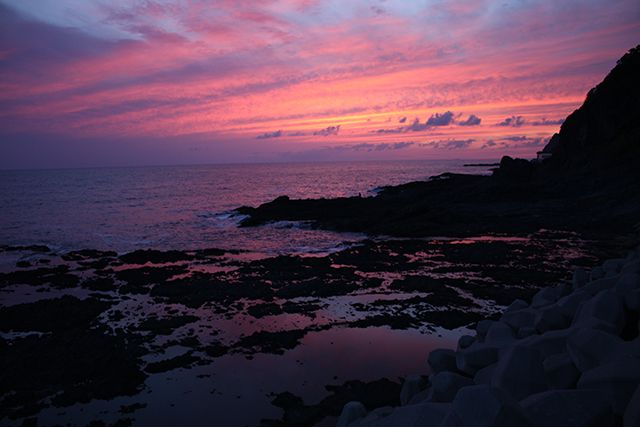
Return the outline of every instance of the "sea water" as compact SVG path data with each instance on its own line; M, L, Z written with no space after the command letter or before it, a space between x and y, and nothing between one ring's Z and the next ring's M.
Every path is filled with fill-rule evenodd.
M232 213L234 209L242 205L257 206L284 194L292 198L330 198L348 196L373 196L379 187L421 180L446 172L489 173L488 168L465 168L463 160L433 161L403 161L249 164L42 170L0 171L0 245L44 244L59 252L86 248L116 251L120 253L143 248L184 250L214 247L247 250L272 254L294 254L337 250L346 242L362 239L362 235L315 230L302 224L276 223L264 227L238 228L239 216Z

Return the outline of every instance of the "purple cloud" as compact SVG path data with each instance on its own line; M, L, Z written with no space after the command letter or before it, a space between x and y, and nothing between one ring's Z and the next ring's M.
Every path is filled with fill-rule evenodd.
M449 112L446 112L441 114L437 113L433 115L423 123L417 117L410 125L388 129L379 129L373 132L381 134L392 134L410 132L418 132L427 130L435 126L444 126L451 123L453 120L453 113ZM408 119L404 117L399 120L400 123L405 123Z
M313 133L313 135L325 136L338 135L341 127L341 125L336 125L338 126L330 126L324 129L322 129Z
M281 130L277 130L279 131L269 132L265 133L257 136L256 139L265 139L278 138L282 136L283 134Z
M495 147L498 144L493 140L488 140L479 148L483 149Z
M394 143L380 143L376 144L370 143L346 144L330 147L327 148L333 150L346 151L367 151L365 152L399 150L407 148L412 146L416 143L412 142L398 142Z
M448 140L443 140L433 141L425 143L420 144L421 146L434 148L435 149L441 149L454 150L468 148L476 140L472 139L461 140L457 139L450 139Z
M485 141L480 148L482 149L493 148L502 149L500 150L509 149L536 148L543 146L548 142L549 138L537 137L530 137L524 135L520 136L511 136L503 137L497 140L492 139Z
M480 125L482 119L472 113L467 119L461 122L458 122L458 125L463 126L475 126Z
M497 123L497 126L510 127L520 127L524 125L525 123L525 119L521 116L512 116L507 118L506 118L501 122Z
M418 118L416 118L412 123L412 124L404 128L402 128L406 131L417 132L426 130L430 128L430 126L427 122L423 123L422 124Z
M447 126L453 123L454 119L454 113L450 111L441 114L437 113L433 115L427 120L426 125L427 127L434 126Z
M550 120L547 119L543 117L541 120L530 122L531 125L536 126L561 125L564 123L564 119Z

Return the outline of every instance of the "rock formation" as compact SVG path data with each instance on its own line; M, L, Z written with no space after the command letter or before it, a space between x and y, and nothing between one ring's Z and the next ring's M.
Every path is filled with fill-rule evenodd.
M411 377L404 382L400 397L403 407L365 411L363 406L353 402L347 405L339 421L339 426L366 427L423 426L445 427L510 426L547 427L573 426L578 427L639 426L640 416L640 246L623 259L609 260L593 270L589 280L584 270L577 270L572 283L543 288L533 297L531 305L518 299L504 312L499 320L478 322L475 336L463 336L459 341L457 350L435 350L428 357L430 377ZM545 316L559 319L555 321L540 322Z

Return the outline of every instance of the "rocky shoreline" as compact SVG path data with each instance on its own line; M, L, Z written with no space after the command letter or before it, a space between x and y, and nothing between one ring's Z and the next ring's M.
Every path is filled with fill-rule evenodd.
M407 336L417 346L427 340L437 342L441 334L452 335L451 345L467 326L496 314L516 298L529 299L543 284L569 279L567 272L571 266L589 267L616 254L633 242L627 237L580 236L574 233L545 231L521 236L484 236L461 239L370 239L326 256L283 256L255 258L253 254L211 248L191 251L142 250L120 254L111 251L85 250L57 253L44 246L0 247L0 256L8 262L0 273L0 360L6 369L0 374L0 421L15 425L35 419L48 426L42 414L54 411L63 414L101 400L107 407L99 418L135 421L155 411L147 393L157 394L158 379L188 376L207 389L200 398L208 402L242 402L227 390L208 390L225 376L217 366L252 364L252 360L279 356L284 364L296 363L304 381L312 381L307 372L312 356L291 356L307 352L308 343L329 337L313 351L349 364L353 356L341 360L341 351L332 349L334 339L354 340L369 336L372 352L378 340ZM393 368L392 356L379 354L376 368L355 373L345 367L343 375L328 366L318 380L321 391L311 396L295 384L275 379L264 392L255 391L265 406L264 420L256 419L252 425L279 426L313 425L328 417L337 417L344 403L356 399L373 406L398 405L399 378L418 366L420 359L411 362L412 369ZM107 401L123 399L121 405L111 409ZM120 414L120 406L131 407L125 415ZM48 354L45 364L39 354ZM193 390L188 383L183 392ZM373 356L362 354L363 361Z
M588 271L581 268L574 270L572 282L544 288L534 295L530 303L517 298L497 320L483 320L477 324L476 334L460 337L456 351L445 349L432 351L428 358L429 374L406 377L399 395L400 407L367 408L360 402L350 402L344 407L338 422L339 427L439 426L443 427L500 426L558 427L563 426L615 426L634 427L640 425L640 247L630 251L626 258L610 259Z
M627 233L640 219L640 198L629 196L640 194L640 169L637 162L640 157L640 89L636 78L640 71L640 45L623 56L606 78L589 92L582 106L567 117L557 134L553 135L543 151L549 157L542 161L531 161L505 156L490 176L445 173L425 181L384 188L374 197L347 197L331 199L294 199L284 196L256 207L243 206L236 211L248 217L240 224L245 227L262 225L272 221L311 221L317 228L407 237L440 236L465 236L489 233L531 233L543 228L555 230L571 230L583 233L606 232L613 234Z

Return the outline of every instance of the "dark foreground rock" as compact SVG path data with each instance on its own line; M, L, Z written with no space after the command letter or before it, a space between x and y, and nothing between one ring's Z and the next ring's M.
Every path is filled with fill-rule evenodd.
M37 413L41 409L48 405L48 401L57 406L66 406L79 402L87 402L93 399L110 399L118 396L135 394L139 392L146 378L138 362L139 348L134 342L111 334L104 328L95 323L95 317L110 305L94 300L81 301L71 297L64 297L58 299L41 301L31 304L23 304L3 309L0 316L3 327L26 332L30 334L0 344L0 363L2 367L0 374L0 388L3 392L0 402L1 413L12 418L20 418Z
M397 397L401 387L398 383L385 378L370 382L350 381L341 385L332 385L326 386L329 395L316 404L306 405L302 399L288 392L278 394L273 401L274 405L284 410L284 414L281 420L263 420L262 425L271 427L304 426L312 426L328 416L338 416L347 402L357 399L362 408L372 408L397 405L399 401Z
M574 316L583 328L604 320L602 334L614 330L626 339L635 333L629 321L621 321L620 310L609 313L602 309L610 301L620 301L605 293L575 313L591 293L567 295L571 287L536 293L544 284L573 279L569 268L579 265L589 268L598 260L620 255L620 247L628 246L629 239L600 238L587 240L576 233L545 230L527 235L455 239L371 239L322 257L284 256L240 261L220 250L184 251L140 251L130 258L88 249L59 255L20 249L26 258L34 261L0 275L0 287L4 298L0 307L0 360L7 369L0 373L0 422L18 423L50 411L72 411L69 405L130 395L143 396L157 376L189 375L188 371L206 364L216 365L223 358L259 359L257 353L282 355L330 328L370 328L413 329L425 333L471 325L493 315L499 307L520 298L503 320L513 331L501 324L480 322L485 346L474 345L475 339L469 336L460 342L467 350L458 370L458 355L448 354L430 361L443 373L434 382L438 392L432 393L421 376L407 382L402 398L397 391L385 396L385 406L418 399L417 395L433 394L435 401L424 407L395 411L394 419L405 420L415 415L425 420L444 419L449 399L471 381L490 386L492 370L496 370L499 345L528 337L532 345L550 354L566 337L557 329L571 324ZM616 348L606 336L577 334L570 339L573 359L544 357L544 374L557 377L556 386L578 383L582 369L609 355L586 350L582 342L598 339L603 349ZM636 298L633 265L619 260L574 276L575 285L595 293L610 284L612 272L621 272L619 289L631 291L628 303L640 308L640 298ZM338 403L303 402L284 412L289 421L299 411L307 424L338 413L349 399L363 399L362 394L342 395ZM377 404L365 400L368 418L390 413L389 407L372 411ZM215 326L222 319L229 327L223 329ZM565 297L558 304L547 307L548 302ZM140 418L143 409L130 416ZM42 268L40 260L50 261Z
M531 305L517 300L498 320L479 322L475 337L461 337L456 353L450 350L434 350L428 360L432 372L427 382L405 381L400 397L404 405L392 411L364 412L355 401L345 406L339 421L339 426L383 426L430 425L443 427L456 426L526 426L534 427L555 426L636 426L638 418L638 395L640 391L640 329L637 295L640 290L640 251L640 246L623 259L608 261L590 271L593 279L583 280L585 271L579 270L574 276L573 287L565 284L541 289L534 297ZM541 329L532 326L540 313L555 312L565 320ZM430 417L431 424L423 424L423 412L432 410L435 403L448 405L438 407L445 415Z
M576 234L545 231L513 239L495 236L478 239L411 239L365 240L341 251L321 257L285 256L240 261L217 249L194 251L137 251L131 257L87 249L58 255L21 249L26 259L49 259L49 267L42 268L37 260L0 276L0 284L4 299L0 305L0 361L9 368L0 373L0 422L20 422L40 416L44 409L64 411L73 404L143 393L155 376L182 375L205 364L217 365L221 358L257 359L257 353L281 355L334 328L370 328L413 329L425 333L471 325L494 314L498 305L506 305L516 298L529 301L540 287L549 282L572 279L568 267L578 265L588 266L619 251L626 241L608 239L586 241ZM343 405L351 399L363 399L363 393L341 394L340 403L304 404L285 413L290 420L299 409L307 421L338 415ZM439 380L438 399L446 399L469 379L445 373ZM490 342L510 337L495 326L486 332ZM432 361L445 371L457 362L449 353L447 360ZM405 402L425 385L416 377L413 391L405 393ZM428 409L422 416L435 416L442 411L442 405ZM631 332L613 316L610 320L627 335ZM396 391L385 397L388 406L399 399ZM545 293L534 298L537 305L554 296ZM521 313L513 312L511 323L527 320ZM601 313L600 302L582 313ZM622 288L630 288L627 265ZM555 317L548 316L546 328L555 327ZM591 353L583 352L584 364L591 363ZM223 329L214 326L221 320L230 326ZM366 400L369 410L378 404Z

